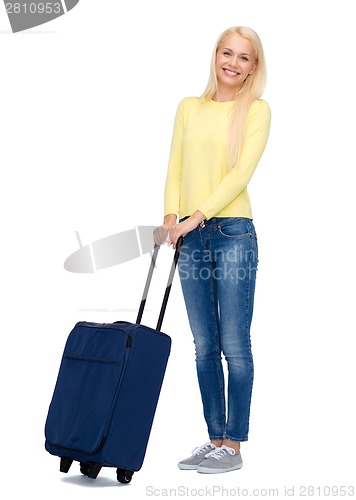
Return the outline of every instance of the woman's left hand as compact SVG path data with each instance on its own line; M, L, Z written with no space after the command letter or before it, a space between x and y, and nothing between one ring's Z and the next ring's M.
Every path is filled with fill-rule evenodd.
M173 244L173 248L176 248L176 244L180 236L184 236L194 229L206 218L202 212L197 211L182 222L174 225L170 228L169 233L169 241Z

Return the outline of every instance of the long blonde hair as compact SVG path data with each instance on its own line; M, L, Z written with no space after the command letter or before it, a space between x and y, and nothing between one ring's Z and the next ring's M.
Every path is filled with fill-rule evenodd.
M235 105L230 124L228 159L228 164L230 168L238 164L244 139L245 130L248 113L253 102L261 97L265 88L267 72L264 53L261 41L256 32L250 28L242 26L234 26L224 31L219 37L214 48L211 60L209 81L201 98L211 99L216 93L218 85L216 71L216 54L224 38L231 33L235 33L249 40L254 50L256 58L256 68L252 74L248 76L243 85L235 97Z

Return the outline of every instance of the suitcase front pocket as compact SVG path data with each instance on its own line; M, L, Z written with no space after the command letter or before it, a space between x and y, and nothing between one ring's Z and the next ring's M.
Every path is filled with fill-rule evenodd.
M105 438L104 434L111 411L116 392L119 386L125 360L125 355L122 360L114 359L95 358L67 352L63 357L52 401L49 409L45 432L47 441L54 446L80 451L86 453L94 453L103 445Z

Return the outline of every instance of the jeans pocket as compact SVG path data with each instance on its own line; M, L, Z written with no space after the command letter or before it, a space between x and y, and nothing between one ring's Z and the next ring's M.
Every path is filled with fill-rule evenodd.
M249 219L243 218L230 218L225 221L219 222L218 227L219 233L223 236L229 238L239 239L248 237L252 237L254 235L253 228L252 224Z

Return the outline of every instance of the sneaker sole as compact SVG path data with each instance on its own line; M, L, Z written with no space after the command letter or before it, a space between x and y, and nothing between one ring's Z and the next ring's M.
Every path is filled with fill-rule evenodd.
M182 470L196 470L198 466L199 465L192 465L182 464L178 464L178 468Z
M239 465L234 467L222 469L214 469L206 467L202 467L198 466L197 467L196 469L198 473L205 473L207 474L212 473L210 474L217 473L222 473L229 472L234 470L238 470L242 468L243 464L241 464Z

